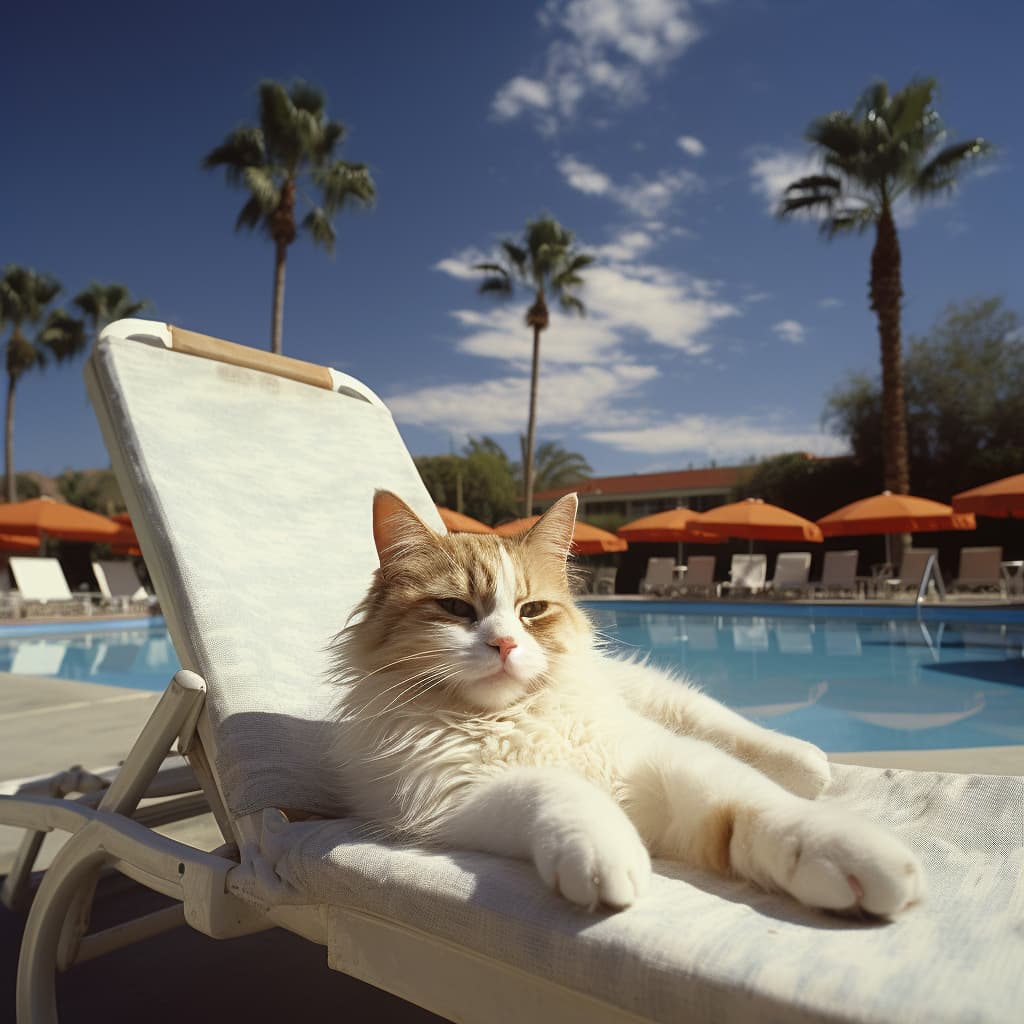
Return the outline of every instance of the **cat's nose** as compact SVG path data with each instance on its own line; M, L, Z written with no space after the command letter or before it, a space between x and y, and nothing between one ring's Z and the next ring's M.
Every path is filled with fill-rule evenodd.
M504 664L512 650L518 646L515 640L509 636L499 637L490 642L490 645L498 648L502 663Z

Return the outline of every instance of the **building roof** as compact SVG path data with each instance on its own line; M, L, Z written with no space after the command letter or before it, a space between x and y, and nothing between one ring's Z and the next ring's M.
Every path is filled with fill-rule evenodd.
M584 495L605 495L609 496L683 491L728 490L736 484L751 467L717 467L713 468L590 478L568 486L537 492L535 499L541 501L552 501L567 493L574 492Z

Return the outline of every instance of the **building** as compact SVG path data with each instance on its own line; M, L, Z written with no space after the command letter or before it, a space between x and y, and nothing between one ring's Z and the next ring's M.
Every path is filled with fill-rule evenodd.
M591 478L566 487L542 491L534 495L535 505L544 510L561 496L574 491L580 496L579 519L586 520L599 516L615 516L627 521L668 509L685 506L699 512L728 502L730 493L751 467L716 467L712 468Z

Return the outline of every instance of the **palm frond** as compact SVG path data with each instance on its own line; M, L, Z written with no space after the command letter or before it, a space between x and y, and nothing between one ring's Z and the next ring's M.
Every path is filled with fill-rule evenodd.
M224 166L229 183L236 184L242 180L242 173L247 167L261 166L267 162L263 133L258 128L244 127L232 131L221 145L217 146L204 157L201 166L207 170Z
M302 222L302 227L309 232L314 241L323 247L330 253L334 252L336 237L330 215L322 207L315 207L307 213Z
M311 114L314 118L319 119L323 117L325 108L325 97L323 91L303 80L295 80L289 88L288 92L291 102L296 109Z
M507 297L512 295L514 290L511 279L507 274L503 276L493 276L485 278L480 284L478 290L481 294L492 293L502 297Z
M296 107L286 89L279 81L265 80L259 85L259 120L268 156L289 166L296 162L300 153L299 134L296 126L297 114Z
M526 278L526 271L528 256L527 250L508 240L503 240L500 245L516 274L522 278Z
M586 312L583 302L576 296L561 289L558 293L559 302L561 307L568 312L575 312L584 317Z
M959 142L946 147L933 157L918 173L912 185L912 190L916 195L925 196L953 188L960 172L968 161L993 153L995 148L981 137Z
M82 321L73 317L63 309L57 309L50 313L38 337L38 346L45 346L45 350L53 355L58 363L74 357L83 351L87 343L85 326Z
M836 177L823 174L805 176L793 182L784 189L787 194L798 190L815 194L819 194L823 197L838 195L841 189L841 181Z
M269 229L267 214L258 198L251 195L240 211L236 220L235 229L240 230L244 229L253 230L262 225Z
M822 222L821 233L829 239L841 234L845 234L853 232L862 233L877 220L877 211L870 207L866 206L860 209L852 209L848 208L835 211Z
M322 191L324 208L332 214L348 204L355 203L368 206L374 204L376 197L375 185L366 165L339 160L314 171L313 179Z

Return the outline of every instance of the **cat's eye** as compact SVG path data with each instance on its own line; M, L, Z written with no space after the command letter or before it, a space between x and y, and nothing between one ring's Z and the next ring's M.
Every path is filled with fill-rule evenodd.
M476 616L476 611L472 604L457 598L443 598L437 602L442 609L453 616L470 620L475 622Z
M544 613L548 607L548 603L544 601L525 602L520 609L520 617L525 619L534 618Z

